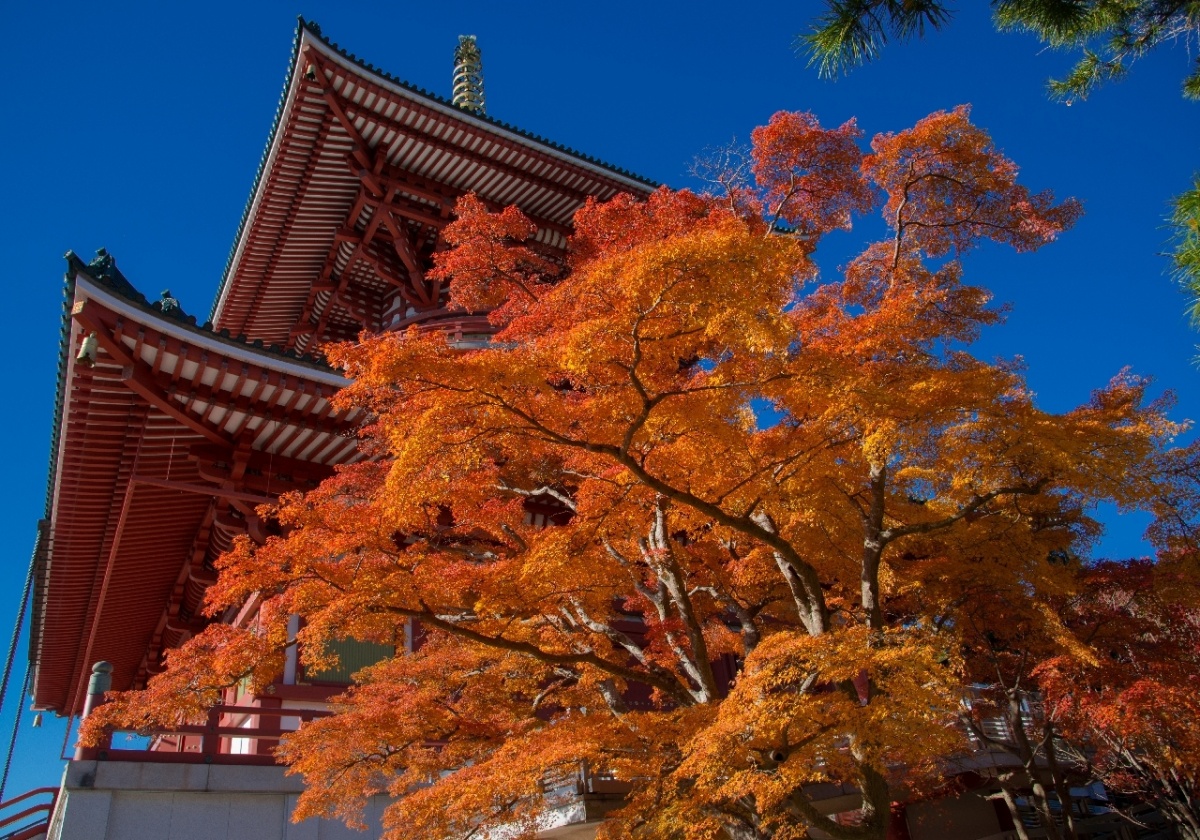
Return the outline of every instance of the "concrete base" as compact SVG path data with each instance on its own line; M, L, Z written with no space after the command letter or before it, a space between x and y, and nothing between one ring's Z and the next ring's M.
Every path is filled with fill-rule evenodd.
M383 796L373 798L366 808L367 832L360 832L335 821L311 819L296 824L289 820L302 786L300 778L286 775L283 767L169 764L139 762L74 761L68 764L47 840L242 840L249 837L266 840L376 840L381 836L381 815L389 800Z

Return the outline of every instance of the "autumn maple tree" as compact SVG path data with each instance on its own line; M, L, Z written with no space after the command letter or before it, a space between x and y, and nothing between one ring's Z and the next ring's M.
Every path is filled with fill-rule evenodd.
M1200 750L1200 693L1200 612L1182 607L1177 590L1181 585L1190 588L1173 564L1140 562L1117 564L1111 562L1080 570L1081 580L1077 595L1066 605L1065 616L1079 638L1087 640L1091 656L1056 655L1037 665L1035 676L1046 710L1046 718L1080 752L1092 775L1102 780L1108 789L1154 807L1188 840L1200 837L1200 770L1195 759Z
M862 147L855 124L825 129L809 114L780 114L754 133L750 158L711 195L661 189L644 202L626 196L581 208L565 255L537 246L534 225L514 208L493 214L470 195L461 201L436 266L458 308L488 312L495 331L488 349L460 347L435 329L371 336L327 351L354 381L338 398L371 413L362 441L367 457L306 495L285 496L273 513L285 535L235 547L208 596L210 615L258 598L257 618L245 627L216 624L180 648L146 690L119 696L89 720L85 735L97 739L107 727L147 729L200 713L239 679L261 690L277 677L291 643L311 670L331 665L330 642L349 638L397 646L397 654L361 671L329 716L288 737L280 756L307 780L297 813L356 819L369 794L394 795L384 821L396 837L460 837L500 826L535 831L561 780L587 772L625 786L625 803L604 820L604 837L798 838L815 826L834 838L884 838L894 802L940 788L955 772L949 760L971 748L960 721L967 684L978 681L980 625L1006 627L1000 592L1036 634L1038 661L1085 662L1091 649L1056 610L1079 589L1080 561L1100 528L1090 515L1099 501L1150 509L1161 496L1162 460L1177 428L1136 378L1122 373L1078 410L1056 415L1039 410L1016 365L983 363L965 349L983 327L999 320L986 291L964 282L961 258L984 239L1031 252L1073 225L1080 207L1019 185L1016 170L960 107ZM887 232L831 276L819 275L815 253L825 236L876 210ZM836 815L814 795L819 783L846 784L861 794L856 806ZM295 638L288 631L291 615L305 620Z
M1089 655L1073 656L1061 653L1038 663L1033 674L1044 706L1057 731L1080 753L1091 775L1132 802L1154 806L1184 840L1200 840L1200 698L1200 611L1196 607L1197 522L1200 514L1200 442L1165 453L1157 466L1156 518L1150 533L1160 550L1157 562L1095 563L1078 569L1079 584L1060 612L1075 637L1086 643Z

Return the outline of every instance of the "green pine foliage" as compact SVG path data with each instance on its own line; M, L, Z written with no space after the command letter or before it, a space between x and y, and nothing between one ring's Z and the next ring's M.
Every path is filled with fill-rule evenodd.
M1189 313L1194 324L1200 328L1200 175L1196 175L1192 188L1175 199L1170 224L1174 231L1174 248L1172 259L1174 275L1189 296Z
M938 29L950 20L952 12L936 0L829 0L827 11L819 18L811 33L798 37L799 44L809 52L809 66L816 66L821 77L833 77L847 72L853 67L874 59L890 37L904 40L914 36L923 36L927 27Z
M1048 82L1051 96L1068 101L1085 98L1097 85L1124 77L1131 63L1163 44L1200 37L1200 0L992 0L995 23L999 29L1029 32L1051 47L1080 51L1081 57L1065 77ZM876 57L888 40L923 36L927 28L940 29L953 15L952 4L938 0L827 0L825 13L816 20L810 33L798 37L798 47L808 53L810 65L816 65L822 76L836 76ZM1183 81L1183 96L1200 100L1200 59Z

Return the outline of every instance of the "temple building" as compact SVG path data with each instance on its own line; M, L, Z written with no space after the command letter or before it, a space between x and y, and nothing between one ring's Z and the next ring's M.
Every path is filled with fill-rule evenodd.
M69 254L60 387L45 535L36 576L32 642L34 706L67 715L80 712L91 662L111 661L114 690L140 688L161 666L162 654L204 626L196 611L213 576L212 563L236 535L266 536L253 508L288 490L315 486L334 466L358 458L354 429L361 418L336 414L328 398L345 380L309 355L319 343L418 325L445 330L460 342L487 333L487 318L446 311L444 287L424 276L458 196L470 190L497 209L515 203L539 225L539 242L562 248L574 213L588 197L607 199L621 192L648 193L654 184L486 117L476 99L461 107L378 72L324 40L315 24L301 22L283 100L209 320L200 324L167 293L151 303L122 275L112 255L102 253L87 264Z
M313 488L336 467L360 458L355 431L362 417L333 409L330 398L346 381L312 353L320 343L413 326L443 330L458 342L479 342L489 330L486 318L447 311L445 287L425 276L457 198L470 190L495 209L516 204L537 224L540 244L562 249L575 212L587 199L650 193L654 183L486 116L479 53L472 37L459 40L452 101L421 90L371 67L324 38L316 24L300 21L284 94L211 314L206 320L184 311L168 290L149 300L121 272L113 255L103 252L88 261L68 253L58 392L46 517L41 524L33 574L30 695L34 709L75 718L85 711L94 662L110 663L94 676L113 690L137 689L162 668L164 654L207 625L199 610L206 588L215 581L214 561L240 533L264 540L272 526L259 520L254 509L288 490ZM36 819L25 837L83 838L149 836L176 818L211 824L213 813L231 814L227 836L304 837L362 836L337 824L292 826L285 818L298 787L270 757L280 734L315 713L348 683L350 674L382 653L351 641L340 652L341 670L306 676L292 660L269 696L235 698L205 727L135 748L120 742L72 761L49 826ZM255 603L218 620L240 623L253 617Z

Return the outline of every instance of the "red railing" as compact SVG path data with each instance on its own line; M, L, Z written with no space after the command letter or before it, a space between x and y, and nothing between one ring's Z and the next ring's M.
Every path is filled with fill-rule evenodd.
M184 724L165 730L151 732L148 745L142 749L114 747L112 734L102 746L82 750L79 757L110 761L255 765L276 765L273 749L291 730L283 730L282 725L285 718L298 719L301 724L331 714L323 710L276 708L225 705L215 707L209 711L204 724ZM250 751L234 752L239 745Z
M0 802L0 840L27 840L45 834L48 830L58 792L58 788L44 787L31 790L4 802ZM3 816L12 807L38 796L49 796L49 801L28 805L18 812ZM33 817L37 818L18 827L13 825Z

